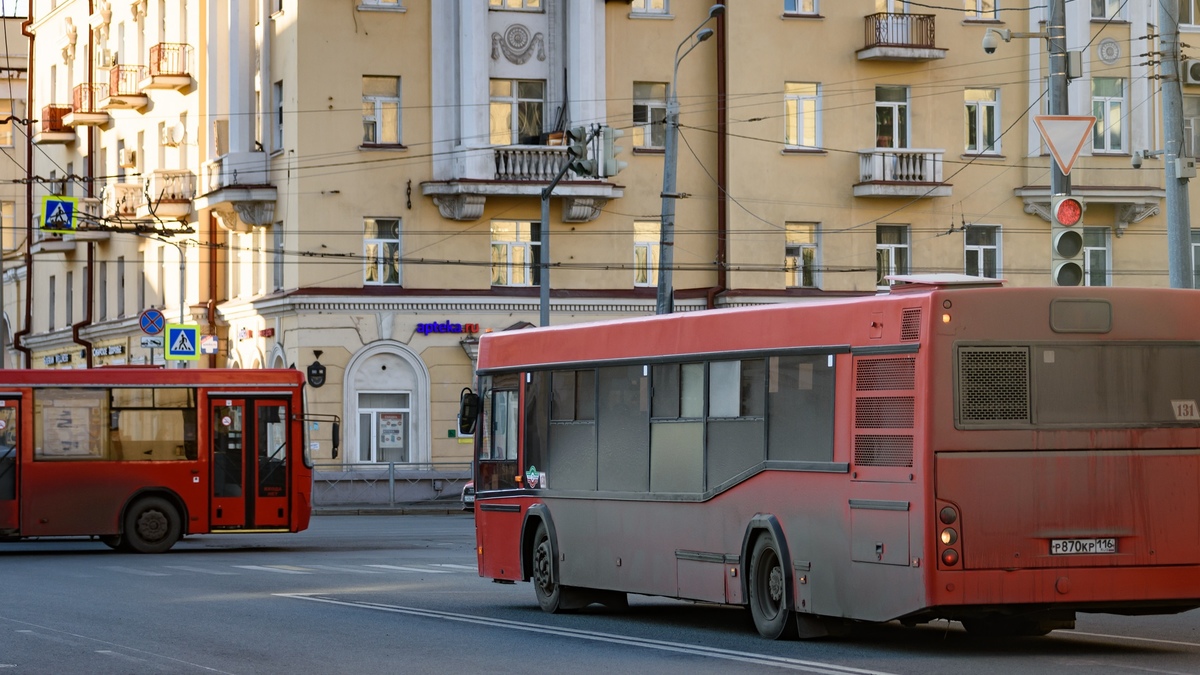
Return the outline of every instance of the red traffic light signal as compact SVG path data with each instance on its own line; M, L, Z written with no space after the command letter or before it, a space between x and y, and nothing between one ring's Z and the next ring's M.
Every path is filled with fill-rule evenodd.
M1077 199L1067 196L1057 196L1053 199L1052 212L1053 219L1056 223L1063 226L1073 226L1079 223L1081 219L1083 210L1082 203Z

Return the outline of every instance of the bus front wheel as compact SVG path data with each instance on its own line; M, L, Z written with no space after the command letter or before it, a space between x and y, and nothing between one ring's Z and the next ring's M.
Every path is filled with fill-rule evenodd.
M772 537L765 535L757 537L750 559L750 568L747 580L750 610L757 630L764 637L772 640L791 637L791 633L796 630L795 622L789 620L791 612L787 609L785 596L786 590L785 577L786 571L783 567L776 545Z
M145 553L162 553L171 548L181 535L182 528L180 515L173 505L165 499L158 497L147 497L136 502L127 513L125 519L124 544L136 552Z

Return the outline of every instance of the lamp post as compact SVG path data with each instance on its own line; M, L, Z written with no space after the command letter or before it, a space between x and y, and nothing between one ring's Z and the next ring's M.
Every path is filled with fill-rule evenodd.
M703 27L712 19L724 13L726 7L722 4L716 4L709 8L707 17L678 45L675 54L672 79L669 86L665 125L666 132L662 196L662 220L660 230L659 265L656 305L656 314L670 314L673 310L672 276L675 210L676 190L676 175L678 152L677 141L679 110L676 81L680 62L699 44L712 36L714 31ZM690 47L680 55L680 50L690 41Z

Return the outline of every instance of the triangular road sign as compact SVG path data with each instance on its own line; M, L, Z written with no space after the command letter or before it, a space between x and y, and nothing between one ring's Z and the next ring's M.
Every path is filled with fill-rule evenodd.
M1064 175L1069 174L1083 147L1087 141L1096 123L1096 116L1037 115L1034 120L1044 141L1048 146L1055 161Z

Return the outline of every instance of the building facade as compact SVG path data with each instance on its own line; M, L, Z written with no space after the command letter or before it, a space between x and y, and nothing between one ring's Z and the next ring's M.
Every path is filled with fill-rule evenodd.
M959 10L892 0L732 0L714 17L705 3L670 0L360 0L356 4L287 0L33 0L24 31L9 29L11 64L19 47L29 53L28 127L16 126L17 146L31 141L27 172L5 223L6 359L9 367L65 368L164 363L162 348L142 347L144 311L199 328L205 352L188 367L311 369L309 411L342 418L343 453L334 459L327 437L314 440L317 460L350 468L393 462L416 467L470 462L470 446L455 433L457 408L481 332L539 323L541 282L548 280L550 324L653 314L659 282L664 172L676 177L671 289L677 311L879 292L893 274L948 272L1004 278L1014 285L1051 284L1050 157L1032 118L1047 111L1045 39L1011 39L989 56L979 47L987 30L1044 31L1045 9L967 0ZM1098 117L1072 173L1073 191L1084 200L1082 284L1168 286L1164 173L1153 152L1163 148L1161 82L1144 55L1155 51L1156 6L1150 1L1067 3L1067 48L1081 53L1082 72L1069 86L1070 113ZM568 161L565 131L598 124L617 129L623 170L600 179L567 171L553 191L543 239L542 193ZM78 223L66 232L47 229L46 196L77 198ZM1185 66L1185 124L1190 136L1200 120L1200 66L1194 83ZM679 103L678 159L667 167L668 110L672 92ZM1180 17L1184 32L1200 32L1200 17ZM688 37L702 26L715 32L707 42ZM550 266L537 262L548 245Z

